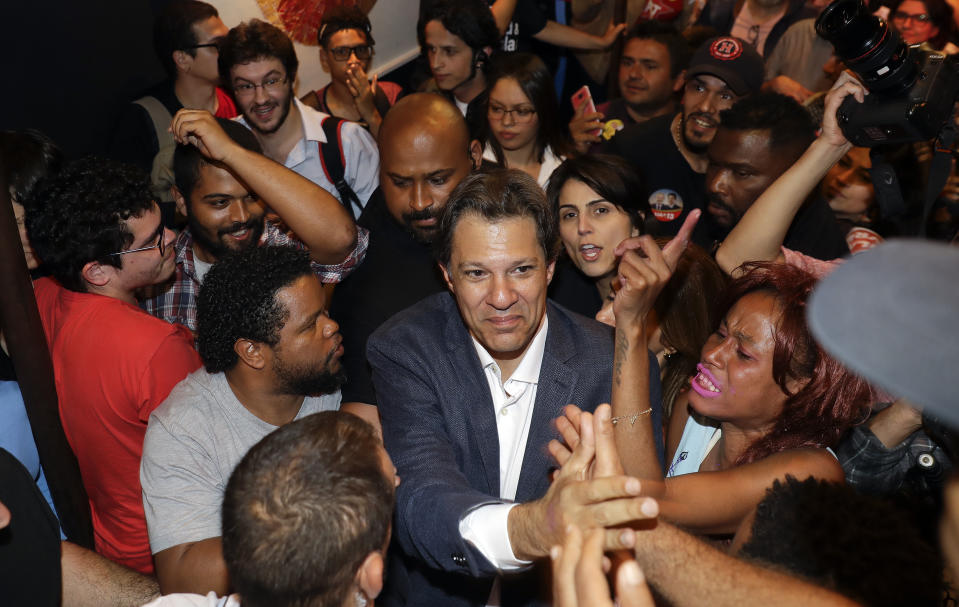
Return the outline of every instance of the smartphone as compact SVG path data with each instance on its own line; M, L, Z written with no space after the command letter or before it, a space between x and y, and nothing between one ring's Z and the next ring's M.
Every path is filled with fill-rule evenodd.
M584 85L572 95L571 100L574 110L578 112L581 107L585 106L585 113L595 113L596 109L588 86ZM599 136L603 129L596 129L589 133L594 136Z

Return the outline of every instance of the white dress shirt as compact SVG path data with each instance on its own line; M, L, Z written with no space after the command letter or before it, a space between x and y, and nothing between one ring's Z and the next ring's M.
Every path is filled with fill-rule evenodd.
M541 326L511 377L503 383L499 366L481 344L474 338L473 343L483 367L493 401L499 444L500 498L511 502L515 497L527 442L548 329L548 321L545 314ZM509 538L507 522L509 512L516 503L487 504L471 511L460 521L459 530L464 539L472 544L495 566L502 571L513 571L526 567L530 562L517 559L513 552Z
M341 127L342 155L344 162L344 178L359 200L361 207L351 204L354 217L358 218L370 197L379 184L379 160L377 144L368 131L355 122L345 121ZM328 115L304 104L294 97L292 101L300 113L303 126L303 136L292 149L283 164L288 168L312 181L340 200L340 195L333 183L327 178L321 157L320 144L327 141L321 123ZM250 127L241 114L236 120L248 127Z

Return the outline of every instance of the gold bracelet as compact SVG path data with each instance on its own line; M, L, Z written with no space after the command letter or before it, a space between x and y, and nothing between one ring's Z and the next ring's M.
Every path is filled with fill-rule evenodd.
M638 418L643 415L648 414L652 412L652 407L649 408L636 414L620 416L612 417L611 421L614 426L618 424L618 422L624 420L628 420L631 426L633 426Z

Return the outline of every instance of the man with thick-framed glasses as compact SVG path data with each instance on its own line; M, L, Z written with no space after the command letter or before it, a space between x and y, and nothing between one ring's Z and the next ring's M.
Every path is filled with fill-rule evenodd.
M25 217L31 244L52 276L34 281L35 294L52 361L63 428L78 462L91 507L97 551L109 559L148 575L153 573L138 473L144 435L150 413L162 402L177 383L201 365L188 329L153 318L136 306L135 292L169 278L174 269L173 233L164 227L145 176L134 167L92 157L74 162L48 181Z
M231 29L220 46L218 65L223 82L232 89L242 117L237 120L252 130L263 148L264 155L312 181L332 194L357 217L378 185L379 158L375 139L358 124L344 121L329 135L323 125L330 115L315 110L296 99L293 90L298 63L292 41L281 30L263 21L252 19Z
M118 160L135 164L153 175L154 190L163 209L172 217L172 205L163 205L173 201L168 189L172 182L172 152L175 143L167 130L174 114L182 108L202 109L224 118L234 118L238 112L230 95L219 87L219 74L217 66L218 46L228 31L213 5L197 0L173 0L156 18L154 24L154 49L167 77L138 98L122 113L114 131L108 154Z

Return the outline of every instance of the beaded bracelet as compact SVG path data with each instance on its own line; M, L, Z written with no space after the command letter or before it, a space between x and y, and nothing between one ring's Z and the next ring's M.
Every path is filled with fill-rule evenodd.
M636 414L620 416L612 417L611 421L614 426L618 424L618 422L624 420L628 420L631 426L633 426L635 422L640 416L651 413L652 407L649 408Z

